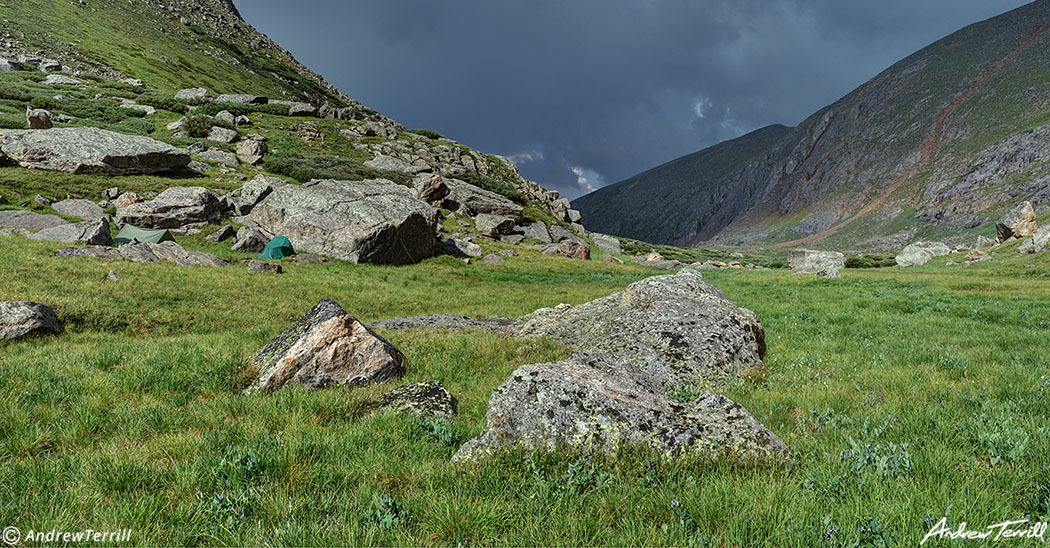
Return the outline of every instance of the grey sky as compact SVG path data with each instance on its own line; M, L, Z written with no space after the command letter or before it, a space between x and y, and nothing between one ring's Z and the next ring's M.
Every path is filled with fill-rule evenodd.
M514 157L524 175L571 198L718 142L773 123L793 125L852 90L898 60L957 29L1028 3L1018 0L530 0L236 0L243 17L349 95L410 127L434 129L480 150Z

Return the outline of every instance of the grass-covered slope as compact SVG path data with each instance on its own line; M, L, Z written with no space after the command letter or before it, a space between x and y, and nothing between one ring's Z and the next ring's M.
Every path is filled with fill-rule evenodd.
M43 53L79 70L117 71L124 76L139 79L160 90L173 91L188 87L206 87L217 93L254 93L279 98L284 96L343 104L348 99L298 62L287 52L246 23L227 0L92 0L83 2L48 0L20 0L0 5L0 31L14 44L9 53Z
M725 163L715 160L695 166L692 177L684 176L671 164L646 173L644 186L616 185L575 201L588 219L608 219L611 232L660 243L739 242L821 245L847 249L898 248L917 238L969 239L974 229L986 225L1021 198L1040 203L1050 200L1045 180L1047 137L1029 133L1050 123L1050 90L1044 85L1050 73L1047 53L1050 49L1050 1L1040 1L963 29L902 60L832 105L820 110L762 151L745 168L727 171ZM684 219L645 213L663 208L678 211L682 200L703 204ZM632 210L619 207L621 203L651 199L657 204ZM741 155L753 154L746 139L737 144Z

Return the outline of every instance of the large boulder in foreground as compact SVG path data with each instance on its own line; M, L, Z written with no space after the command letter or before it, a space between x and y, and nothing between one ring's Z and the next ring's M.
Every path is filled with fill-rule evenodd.
M757 316L749 310L736 306L718 289L704 282L700 273L690 269L684 269L675 274L651 277L631 284L624 290L578 306L563 305L538 310L520 320L516 335L527 337L550 337L563 342L574 349L588 353L605 353L639 366L657 360L667 364L682 383L702 383L735 377L750 368L763 367L762 358L765 352L764 330Z
M0 302L0 340L15 340L29 336L59 334L63 331L63 326L58 320L56 311L53 307L38 303L19 301Z
M116 216L118 225L129 224L143 228L160 229L178 229L188 227L199 227L211 222L219 220L221 216L221 208L219 200L213 193L202 187L170 187L162 192L153 200L135 203L117 209Z
M804 249L792 249L789 255L789 265L791 269L797 273L825 274L845 268L845 256L841 253L837 252L823 251Z
M452 458L457 461L478 459L502 448L517 446L547 450L562 447L613 452L620 446L646 445L667 457L715 458L725 456L740 458L786 457L788 453L785 443L760 423L743 407L720 395L705 392L692 402L682 403L665 395L671 376L650 369L644 369L606 356L575 353L570 359L554 363L532 364L520 367L490 396L486 428L475 438L463 445Z
M906 246L895 258L897 265L903 267L924 265L935 257L947 255L952 252L951 248L940 242L935 242L919 241Z
M1006 214L996 223L997 237L999 242L1004 242L1012 238L1023 238L1034 235L1037 231L1036 214L1031 203L1027 201L1024 201Z
M386 180L378 179L359 181L314 180L303 185L287 185L276 188L263 200L252 208L250 218L267 232L288 237L297 251L313 253L357 263L394 264L412 264L434 255L437 215L433 208L416 198L412 190Z
M367 328L334 301L324 299L293 325L267 344L248 360L248 366L257 371L257 377L247 391L274 390L289 384L296 384L313 389L339 385L357 386L397 379L404 374L405 356L390 343Z
M91 127L57 128L45 131L23 130L0 130L0 154L22 167L79 174L124 175L149 174L177 169L187 166L190 161L189 153L162 142L143 136L127 135Z

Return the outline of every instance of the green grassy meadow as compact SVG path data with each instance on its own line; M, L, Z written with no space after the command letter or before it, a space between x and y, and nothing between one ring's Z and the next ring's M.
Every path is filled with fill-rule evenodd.
M243 396L245 359L321 299L333 298L363 321L427 313L522 315L539 307L589 301L661 271L524 252L502 264L471 264L443 255L409 267L284 263L285 275L251 275L240 262L226 269L53 258L60 245L11 237L0 239L0 300L30 300L56 305L68 331L61 336L0 345L0 523L27 529L131 528L134 545L459 545L915 546L941 516L978 528L1010 519L1046 519L1050 513L1050 368L1045 346L1050 327L1050 264L1045 255L1019 256L1009 244L970 268L939 266L847 270L836 280L771 271L703 271L706 279L762 318L768 341L765 376L732 382L724 391L785 440L794 455L788 463L661 461L641 451L625 450L617 456L512 452L472 466L449 463L458 445L482 429L489 395L518 365L561 359L570 351L556 344L483 333L406 331L383 333L409 357L404 383L440 379L459 400L459 414L453 423L425 423L396 414L365 414L366 402L396 385ZM190 235L179 242L235 261L243 256ZM111 269L123 280L105 279Z

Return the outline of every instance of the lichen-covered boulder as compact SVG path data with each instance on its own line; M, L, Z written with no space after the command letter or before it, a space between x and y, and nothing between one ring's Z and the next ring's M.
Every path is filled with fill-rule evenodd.
M740 458L782 458L789 455L785 444L741 406L722 396L707 392L690 402L678 402L665 394L672 376L655 364L644 368L605 356L575 353L570 359L558 362L526 365L518 368L490 397L485 430L462 446L452 458L457 462L481 458L506 447L519 446L547 450L563 447L613 452L620 446L647 446L667 457L714 458L725 456Z
M456 212L460 215L466 217L474 217L480 214L489 214L512 218L516 222L522 221L524 217L522 207L504 196L475 186L457 179L447 179L447 185L450 191L444 200L443 207Z
M919 241L906 246L895 258L897 265L903 267L924 265L935 257L947 255L951 253L951 248L940 242L935 242Z
M805 273L816 274L829 269L839 270L845 268L845 256L841 253L837 252L823 251L804 249L792 249L789 255L789 265L791 269L797 273Z
M765 334L760 321L753 312L735 305L718 289L705 282L699 273L691 269L684 269L675 274L651 277L631 284L623 291L577 306L563 305L538 310L520 320L516 335L527 337L552 337L579 351L590 353L604 353L640 366L654 358L667 363L683 383L701 383L735 377L749 368L763 367L762 358L765 352Z
M457 401L447 389L438 381L429 381L402 386L386 394L376 401L373 407L378 410L391 410L409 414L423 420L441 419L452 420L457 412Z
M386 180L378 179L359 181L316 180L302 185L287 185L276 188L251 210L251 219L267 232L287 236L296 250L324 255L356 263L391 264L413 264L433 255L436 239L437 212L429 205L417 199L413 190Z
M251 392L275 390L291 383L313 389L334 386L357 386L397 379L404 374L405 356L389 342L363 325L333 300L323 300L293 325L267 344L248 360L248 366L257 372L257 377L247 390Z
M1037 230L1036 214L1031 203L1027 201L1024 201L1001 218L996 224L997 236L999 242L1004 242L1011 238L1023 238L1034 235Z
M0 303L0 340L15 340L30 336L58 334L63 331L63 327L57 316L56 310L52 306L37 303L21 301L6 301Z
M26 210L0 210L0 227L9 227L23 229L40 230L65 225L67 221L55 215L47 214L41 214Z
M63 215L74 216L86 221L100 218L106 215L104 210L95 203L89 200L81 199L68 199L56 202L51 205L54 210Z
M94 220L77 223L71 223L41 230L29 236L30 239L66 243L81 243L89 245L95 245L108 246L113 244L108 216L104 216Z
M173 229L198 227L219 220L221 216L221 206L219 200L213 193L202 187L170 187L159 194L152 200L135 203L117 209L116 215L118 226L127 223L140 227L155 229Z
M148 137L122 134L91 127L57 128L45 131L33 130L0 130L0 153L22 167L79 174L93 174L114 176L121 175L149 174L183 168L189 164L190 156L188 152Z

